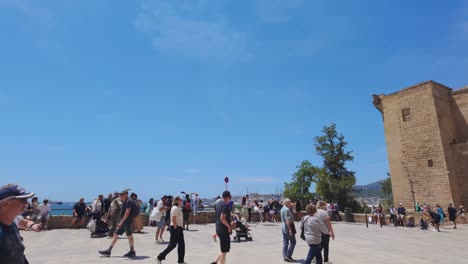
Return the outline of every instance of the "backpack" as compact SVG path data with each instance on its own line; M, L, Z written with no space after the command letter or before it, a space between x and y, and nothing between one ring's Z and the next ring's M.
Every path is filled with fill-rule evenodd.
M133 219L134 218L140 215L140 209L137 204L137 202L132 202L132 205L130 215Z

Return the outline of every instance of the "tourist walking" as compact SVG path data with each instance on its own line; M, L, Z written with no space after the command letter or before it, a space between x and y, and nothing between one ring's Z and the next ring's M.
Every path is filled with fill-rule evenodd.
M197 224L198 222L198 211L201 204L201 201L199 197L198 193L194 193L195 197L193 199L193 224Z
M390 217L390 224L395 226L395 209L393 205L391 205L389 209Z
M281 224L282 228L283 240L283 257L285 261L290 262L294 262L292 257L296 243L295 235L296 231L294 225L294 217L291 208L292 208L292 204L290 199L286 198L283 202L283 206L281 210L281 219L282 223Z
M218 255L215 261L210 264L218 264L216 263L225 264L226 262L226 256L229 251L230 253L230 235L232 234L231 221L231 211L229 207L229 203L231 200L231 196L230 192L226 190L222 195L223 201L219 203L216 207L216 211L215 215L216 221L216 233L219 238L220 242L220 247L221 251Z
M276 204L275 199L274 201L273 199L268 202L269 206L270 222L275 222L276 224L277 220L276 215L276 210L275 206Z
M24 264L28 263L24 254L25 248L18 229L19 227L28 230L40 231L41 227L40 225L19 216L24 210L28 199L34 196L34 192L28 193L22 188L17 185L9 184L0 187L0 248L0 263Z
M437 203L436 205L436 211L440 216L440 221L441 225L443 223L445 219L445 215L443 210Z
M316 217L317 211L316 206L309 204L306 208L307 215L302 219L301 224L301 231L303 228L306 243L309 245L309 250L304 264L310 264L315 257L315 264L322 264L322 257L321 253L323 234L329 235L325 223L318 217ZM327 215L326 211L322 210L326 216Z
M449 216L449 221L453 222L454 226L453 229L457 229L456 221L456 217L457 211L452 205L452 203L449 203L448 210L447 208Z
M186 193L185 198L182 203L183 222L182 228L188 231L189 229L189 220L190 214L192 210L191 202L189 194L187 194Z
M152 211L154 207L154 201L152 197L148 202L146 206L145 207L145 215L149 218ZM153 220L151 219L149 219L148 223L148 226L151 226L153 222Z
M85 205L84 198L80 198L80 200L76 203L75 204L73 208L73 217L70 228L73 228L77 222L79 223L77 227L77 229L84 227L85 223L86 203Z
M106 221L109 225L109 229L108 238L113 238L115 232L117 228L118 223L118 219L121 212L122 202L119 193L115 193L109 209L108 217Z
M132 214L133 216L136 212L132 211L136 209L133 202L129 198L128 194L128 190L124 190L120 193L120 197L122 204L120 214L120 220L117 226L117 229L114 234L111 244L107 250L99 251L100 254L109 257L113 248L118 240L118 237L124 233L125 233L128 239L129 244L130 248L129 252L123 256L131 258L136 256L136 253L134 249L134 239L132 233L132 225L133 219Z
M162 236L164 232L166 224L166 211L168 207L166 207L166 205L168 198L165 194L158 202L156 206L157 213L156 214L155 220L157 225L157 228L155 237L155 241L158 241L159 243L163 243L165 242Z
M323 250L323 258L324 262L329 262L329 245L330 237L331 237L333 241L335 239L335 235L333 227L330 218L328 214L324 209L326 209L326 202L322 201L318 201L320 202L317 202L318 206L317 212L315 213L315 217L317 217L325 226L327 230L327 232L322 233L321 246L321 250Z
M460 204L458 213L461 219L461 221L463 225L466 224L465 214L464 207L465 206L461 205Z
M441 217L439 213L432 211L430 211L426 213L423 213L430 217L432 224L438 233L440 230L439 226L441 222Z
M178 247L178 264L185 264L184 258L185 256L185 244L183 230L182 226L183 222L183 218L181 208L182 204L182 200L180 196L174 197L173 205L170 212L171 222L169 229L170 233L170 239L169 244L166 249L159 254L156 258L156 263L161 264L163 260L165 260L166 256L176 247Z

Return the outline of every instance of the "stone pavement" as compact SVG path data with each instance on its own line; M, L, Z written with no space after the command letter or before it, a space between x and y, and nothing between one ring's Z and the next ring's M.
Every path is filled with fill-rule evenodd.
M409 263L413 264L440 263L468 263L468 225L459 227L456 231L445 226L440 233L432 231L418 231L418 229L371 226L367 229L364 224L342 223L333 223L337 236L336 240L330 242L330 261L335 264L366 263L380 264L393 263ZM113 250L110 258L100 257L97 251L108 248L110 240L106 238L90 238L88 230L52 230L39 233L29 232L22 232L26 248L26 254L31 264L78 263L155 263L154 257L167 246L153 242L155 227L145 227L146 234L135 234L137 258L133 260L121 257L128 251L128 243L125 237L120 239ZM251 224L253 241L249 242L232 243L227 263L236 264L249 264L266 263L270 264L285 263L282 259L282 237L279 223ZM214 232L214 224L206 225L191 225L191 231L185 231L186 251L186 262L192 264L209 264L219 252L219 242L215 243L210 235ZM297 244L293 257L300 263L306 256L308 248L305 242L301 240L297 233ZM163 263L177 264L177 249L174 249ZM169 233L164 233L165 239L169 241Z

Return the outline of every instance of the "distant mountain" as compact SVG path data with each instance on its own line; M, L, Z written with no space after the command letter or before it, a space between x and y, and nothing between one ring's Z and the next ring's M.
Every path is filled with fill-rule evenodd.
M354 188L354 195L356 198L365 197L374 197L385 198L385 196L382 191L382 180L365 185L356 185Z

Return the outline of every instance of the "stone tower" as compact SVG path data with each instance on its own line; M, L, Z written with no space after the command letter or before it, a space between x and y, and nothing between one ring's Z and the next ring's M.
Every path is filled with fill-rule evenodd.
M395 203L402 202L407 209L414 209L415 202L422 203L426 202L433 206L437 203L445 209L448 203L452 203L456 206L463 204L468 207L468 87L455 91L448 87L433 81L427 81L388 95L374 95L374 106L382 113L394 199Z

